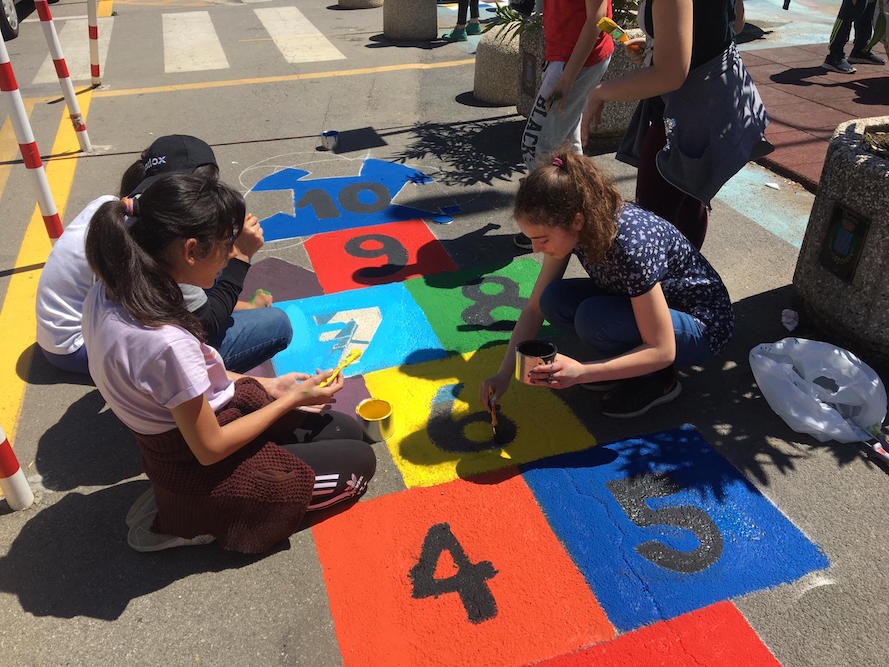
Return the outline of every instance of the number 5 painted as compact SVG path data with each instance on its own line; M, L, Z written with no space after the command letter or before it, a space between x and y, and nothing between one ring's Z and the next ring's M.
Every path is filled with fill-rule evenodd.
M652 510L645 499L666 497L681 492L681 487L666 474L646 474L640 476L605 482L606 486L631 520L640 527L659 525L671 526L689 531L699 540L699 547L693 551L687 552L674 549L654 540L641 543L634 549L643 557L657 565L676 572L692 573L704 570L717 562L723 550L723 540L719 529L710 517L700 508L689 505L679 505Z

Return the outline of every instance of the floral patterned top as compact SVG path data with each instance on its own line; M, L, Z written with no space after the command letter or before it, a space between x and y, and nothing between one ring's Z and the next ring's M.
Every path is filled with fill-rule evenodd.
M734 322L733 308L728 293L718 274L708 262L673 225L653 213L627 202L620 213L616 238L602 261L594 264L588 258L583 247L577 246L574 251L583 267L598 287L610 293L635 297L644 294L660 283L669 308L690 314L696 319L708 341L711 352L715 355L727 344L733 332Z

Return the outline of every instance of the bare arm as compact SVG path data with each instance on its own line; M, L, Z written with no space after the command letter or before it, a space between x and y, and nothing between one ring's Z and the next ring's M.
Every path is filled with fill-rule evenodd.
M615 380L639 376L659 370L671 364L675 358L675 335L668 307L659 282L649 292L631 299L635 320L643 342L639 346L621 355L606 360L582 363L559 353L553 363L536 367L530 372L534 383L557 389L566 388L579 383Z
M488 396L488 386L494 386L494 400L497 401L505 393L515 368L515 350L518 344L535 337L539 330L544 320L540 307L540 299L543 292L549 284L563 276L568 264L570 256L563 259L558 259L545 255L544 261L528 302L525 306L514 328L497 374L482 383L480 394L482 405L487 406Z
M218 423L216 416L206 398L203 394L187 401L171 410L173 417L189 448L201 465L211 465L226 458L254 439L281 417L289 411L300 406L326 403L343 385L343 379L341 375L326 387L319 387L318 383L325 378L327 374L318 374L299 384L295 383L277 399L259 409L223 426Z
M657 0L652 7L652 15L656 37L655 56L653 66L633 72L623 77L600 83L593 90L593 95L604 101L629 101L647 98L676 90L684 83L690 67L692 43L692 0Z

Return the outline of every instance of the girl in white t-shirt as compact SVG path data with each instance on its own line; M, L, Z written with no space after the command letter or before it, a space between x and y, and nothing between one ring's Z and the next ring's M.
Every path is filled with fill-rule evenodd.
M308 376L293 373L273 379L247 378L227 372L217 351L203 342L203 331L196 317L186 309L177 282L209 287L228 260L246 214L242 195L216 180L178 173L159 178L138 198L103 202L91 221L86 239L86 257L99 282L91 289L84 305L83 326L91 376L110 407L138 440L144 470L152 482L153 500L150 493L135 504L128 517L130 546L139 550L154 550L187 544L201 544L216 539L224 549L255 553L267 550L300 528L306 512L358 497L375 471L375 458L356 421L344 415L320 410L344 385L340 374L328 386L320 386L330 371Z

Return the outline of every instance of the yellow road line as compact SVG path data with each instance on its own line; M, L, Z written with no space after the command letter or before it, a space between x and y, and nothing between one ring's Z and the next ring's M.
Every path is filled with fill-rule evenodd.
M107 98L159 93L189 91L239 86L268 84L306 80L366 75L371 74L413 70L427 70L475 64L475 58L467 59L434 63L413 63L333 71L295 74L217 81L201 82L115 90L111 89L98 89L93 93L95 98Z
M114 0L99 0L97 8L97 17L110 17L113 12L113 6Z
M17 367L29 369L35 340L36 322L35 308L37 285L41 272L36 270L12 273L0 313L0 329L3 333L4 343L0 348L0 421L10 440L14 443L26 382L17 374ZM45 262L51 248L39 207L35 206L14 266L27 267ZM63 216L73 180L77 160L59 160L46 163L46 172L59 214ZM51 153L55 154L78 150L78 142L67 113L63 113ZM89 110L92 94L86 93L79 97L80 109L85 119Z

